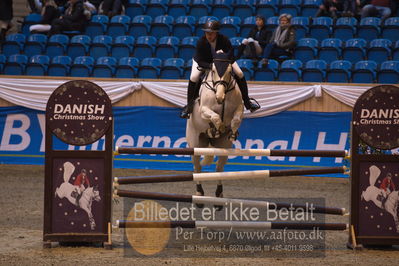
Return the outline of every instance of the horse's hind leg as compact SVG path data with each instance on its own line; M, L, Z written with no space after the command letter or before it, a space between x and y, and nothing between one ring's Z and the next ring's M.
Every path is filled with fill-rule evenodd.
M228 157L226 156L219 156L218 159L216 167L216 171L218 172L222 172L224 171L224 167L228 159ZM221 181L222 180L219 180L217 186L215 193L215 196L218 197L223 198L223 185ZM216 210L219 211L223 209L223 206L219 205L215 205Z

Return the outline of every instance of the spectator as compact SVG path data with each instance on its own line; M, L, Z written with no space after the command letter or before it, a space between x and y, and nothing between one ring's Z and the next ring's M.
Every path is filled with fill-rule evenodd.
M361 2L360 0L345 0L344 3L344 11L342 14L342 16L351 17L357 17L359 13L360 12L358 12L360 8Z
M349 0L323 0L323 2L316 14L316 17L324 16L331 17L335 19L337 18L339 14L340 14L344 11L345 3L345 2Z
M188 119L193 110L195 100L199 95L199 91L201 83L201 77L205 69L209 69L212 65L214 56L217 53L225 53L233 62L233 48L229 39L229 38L219 33L220 27L219 21L211 20L204 24L203 30L206 34L197 41L196 50L193 60L189 81L187 95L187 104L181 112L180 117ZM247 83L244 74L236 62L232 63L232 68L235 75L234 76L242 95L244 106L252 112L253 112L260 108L259 104L252 101L249 97Z
M59 17L60 13L56 4L54 0L43 0L44 5L41 12L42 19L39 24L32 25L29 29L31 33L38 32L46 32L50 31L52 22Z
M88 0L88 2L89 2L95 6L97 10L98 9L99 9L100 4L104 1L102 0Z
M42 8L42 1L40 0L27 0L32 13L40 13Z
M275 30L272 35L270 43L265 47L263 55L262 64L263 67L267 66L269 58L277 58L281 56L292 56L292 50L296 44L296 33L294 28L291 24L291 20L292 16L286 13L279 16L279 26Z
M242 44L238 48L238 52L236 58L239 59L243 54L253 60L254 64L257 64L258 58L262 53L265 47L269 41L271 36L271 32L266 28L265 23L265 18L261 15L256 15L256 24L253 29L249 32L248 37L242 41Z
M377 16L375 17L380 17L383 21L391 15L393 9L394 11L395 9L395 1L391 0L372 0L365 2L369 4L367 4L362 8L361 13L361 18L370 17Z
M63 33L61 32L66 31L83 31L87 21L87 17L86 17L84 8L82 0L68 0L69 4L65 12L65 15L63 15L59 18L54 20L51 26L51 28L48 34L50 35Z
M99 11L100 14L108 16L110 18L116 15L118 15L122 13L123 8L122 1L120 0L102 0L104 1L100 4Z
M0 45L5 39L5 37L8 30L11 26L11 21L13 17L13 1L11 0L1 0L0 3Z

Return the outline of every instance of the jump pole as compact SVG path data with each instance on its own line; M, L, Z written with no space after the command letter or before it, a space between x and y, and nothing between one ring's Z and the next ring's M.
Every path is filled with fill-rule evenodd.
M340 223L298 223L278 222L242 221L136 221L116 220L116 228L174 228L178 227L185 228L199 228L222 229L259 229L263 230L272 229L304 230L313 230L317 227L320 230L330 230L341 231L346 230L349 228L348 224Z
M311 210L309 209L310 205L302 205L283 203L276 203L265 201L260 201L239 199L225 198L179 194L152 192L135 191L115 189L114 194L115 196L132 198L136 198L158 200L164 200L178 202L186 202L196 204L209 204L222 205L229 204L247 206L269 209L278 209L287 208L290 210L294 211L298 209L302 209L306 211L311 211L314 213L320 213L336 215L347 215L346 208L335 208L319 206L311 206Z
M305 169L297 169L275 170L260 170L250 171L228 172L195 173L171 175L140 176L132 177L114 177L114 183L119 184L157 183L168 182L200 181L211 181L228 180L251 179L262 179L270 177L286 176L307 175L321 174L344 173L348 168L344 166L340 166L338 167L328 167Z
M152 154L175 155L195 155L232 156L286 156L309 157L348 157L348 150L282 150L260 149L233 149L211 148L129 148L115 146L115 150L114 155L127 154Z

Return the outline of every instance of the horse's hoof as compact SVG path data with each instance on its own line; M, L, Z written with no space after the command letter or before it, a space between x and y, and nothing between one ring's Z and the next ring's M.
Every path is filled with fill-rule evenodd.
M221 198L223 198L223 185L219 184L221 185L217 185L217 188L215 192L215 196ZM221 205L214 205L214 207L217 211L221 211L223 208L223 206Z
M204 191L201 184L197 184L196 187L196 194L194 195L199 196L204 196ZM199 208L203 208L204 206L204 204L200 204L196 203L195 205Z

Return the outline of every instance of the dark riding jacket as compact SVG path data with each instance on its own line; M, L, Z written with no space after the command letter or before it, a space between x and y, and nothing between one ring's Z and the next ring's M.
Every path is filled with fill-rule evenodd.
M194 60L198 63L199 66L205 68L209 68L209 65L213 62L213 58L211 46L209 42L207 40L205 36L202 36L198 41L196 47L196 51L194 56ZM219 50L223 50L224 53L228 53L229 55L229 59L233 60L234 56L233 55L233 48L229 38L219 33L218 33L217 37L216 42L215 52Z

